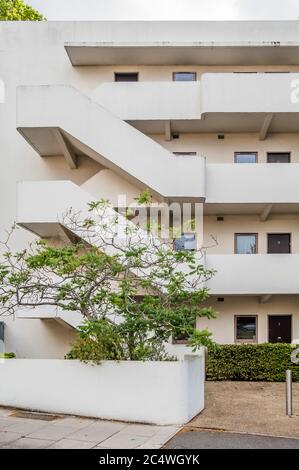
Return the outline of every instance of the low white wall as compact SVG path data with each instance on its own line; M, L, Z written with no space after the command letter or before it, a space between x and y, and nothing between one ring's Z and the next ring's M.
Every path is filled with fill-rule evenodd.
M105 361L99 366L86 364L73 360L55 360L13 359L3 361L0 365L0 405L53 413L59 413L133 422L151 423L160 425L183 424L187 422L204 408L204 385L205 375L204 354L202 350L198 355L185 356L183 360L168 362Z

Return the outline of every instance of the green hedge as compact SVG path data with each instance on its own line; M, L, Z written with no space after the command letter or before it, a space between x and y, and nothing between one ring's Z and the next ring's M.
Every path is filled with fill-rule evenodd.
M290 368L293 372L293 381L299 381L299 363L295 364L291 362L291 354L295 347L289 344L274 344L266 343L262 344L219 345L216 350L208 352L207 365L207 380L214 381L230 380L233 381L261 381L278 382L285 381L285 371Z

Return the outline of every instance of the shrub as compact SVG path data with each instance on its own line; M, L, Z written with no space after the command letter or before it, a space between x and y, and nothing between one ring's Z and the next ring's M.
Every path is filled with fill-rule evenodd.
M11 352L12 353L8 353L0 354L0 359L12 359L16 358L16 355L15 354Z
M144 361L148 360L159 361L173 360L173 358L168 356L165 350L163 343L155 339L147 338L146 335L139 334L137 339L132 336L129 331L124 328L124 324L116 324L102 318L98 319L86 320L83 325L79 327L78 333L78 337L65 357L67 359L77 359L84 362L91 362L95 364L99 364L104 360L133 360Z
M266 343L264 344L218 345L220 346L213 350L209 350L207 362L207 380L220 381L224 380L239 381L257 381L280 382L285 381L285 371L290 368L293 373L293 381L299 381L299 364L295 364L291 362L291 354L295 347L289 344L276 344Z

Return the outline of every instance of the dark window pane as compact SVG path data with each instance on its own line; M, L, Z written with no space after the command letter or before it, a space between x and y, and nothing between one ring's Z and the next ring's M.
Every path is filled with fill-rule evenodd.
M257 154L253 152L247 152L249 153L243 152L239 152L235 153L235 163L256 163L257 161Z
M118 82L134 82L138 81L138 73L115 73L115 81Z
M236 254L256 254L257 250L257 238L256 234L237 234L236 237Z
M185 151L187 152L173 152L173 155L178 156L185 156L183 155L189 156L187 155L192 156L196 156L197 154L198 153L191 151L192 152Z
M289 254L291 251L291 234L268 234L268 253L271 254L275 254L279 253L284 254Z
M176 81L196 81L196 73L194 72L174 72L173 75L173 80Z
M270 163L290 163L290 153L268 153L267 156L267 162Z
M256 333L257 335L256 328L257 319L256 317L244 316L238 316L236 320L236 339L241 341L244 340L244 341L249 340L253 341L256 340Z

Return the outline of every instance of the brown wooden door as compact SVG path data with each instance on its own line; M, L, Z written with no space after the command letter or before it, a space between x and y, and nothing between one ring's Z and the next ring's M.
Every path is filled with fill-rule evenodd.
M268 253L274 254L277 253L290 253L291 251L291 238L290 234L268 234Z
M292 319L291 315L270 315L268 320L269 342L272 343L291 343L292 339Z

